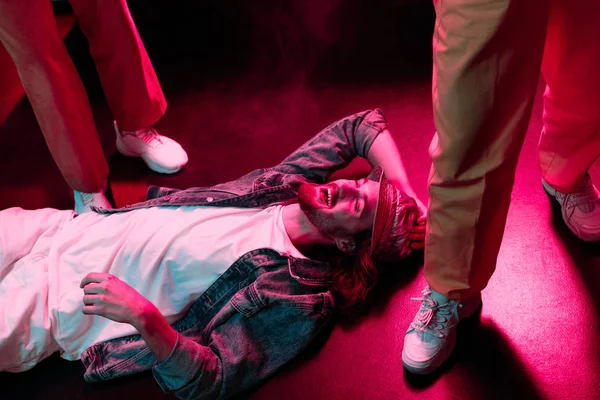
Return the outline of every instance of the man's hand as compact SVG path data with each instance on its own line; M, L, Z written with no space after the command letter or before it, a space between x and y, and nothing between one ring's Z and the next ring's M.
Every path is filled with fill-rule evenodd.
M85 276L80 285L84 291L83 304L84 302L83 314L92 315L99 315L114 321L124 323L128 323L134 325L151 303L129 285L113 275L104 273L90 273Z
M411 230L408 237L410 242L410 247L414 250L420 250L424 249L426 232L426 227L427 215L421 215L418 219L416 224Z

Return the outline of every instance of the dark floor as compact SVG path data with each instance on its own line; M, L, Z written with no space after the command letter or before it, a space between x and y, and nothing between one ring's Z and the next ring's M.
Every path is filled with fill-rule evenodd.
M80 31L76 30L66 40L89 91L97 123L111 169L110 178L116 203L122 205L143 199L148 183L174 187L205 186L236 177L256 167L273 165L328 123L359 110L378 107L385 112L418 194L426 201L426 181L430 162L426 151L434 131L430 99L430 40L433 14L429 2L389 0L372 3L365 1L249 1L199 1L181 8L159 1L133 1L129 3L169 101L169 110L157 126L160 131L178 140L190 154L189 166L176 176L161 176L146 169L142 162L116 155L110 116ZM600 399L600 245L578 242L562 224L558 212L541 188L536 153L541 121L540 91L519 165L504 241L499 257L497 270L484 293L480 324L462 327L459 347L449 364L432 377L417 380L403 372L401 361L402 338L419 305L411 299L425 286L418 258L411 264L399 266L376 292L371 314L352 326L337 326L322 342L253 393L251 399L536 399ZM0 127L0 209L12 206L71 208L72 196L49 155L27 100L21 102ZM81 364L53 358L24 374L0 374L0 399L82 399L165 398L150 374L97 385L84 384ZM600 167L597 163L590 173L600 183ZM357 162L354 171L365 169L365 165Z

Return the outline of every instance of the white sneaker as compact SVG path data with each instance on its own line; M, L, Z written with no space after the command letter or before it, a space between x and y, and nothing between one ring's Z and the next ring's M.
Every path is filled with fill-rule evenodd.
M75 205L74 210L77 214L81 214L92 211L91 207L94 206L100 208L108 209L112 209L112 206L106 198L103 192L89 193L74 191L74 195Z
M153 127L146 128L135 131L120 131L115 120L114 125L116 133L116 147L121 154L132 157L141 157L151 170L161 173L170 174L180 171L188 162L188 157L184 149L175 141L167 137L158 134Z
M459 321L473 314L481 304L481 294L460 302L454 301L427 287L422 292L423 297L411 299L422 301L420 309L410 326L405 336L402 357L404 367L410 372L417 374L424 374L431 373L443 364L449 357L456 344L456 331Z
M586 172L584 184L575 192L565 194L558 191L553 188L542 178L542 184L547 193L554 197L558 201L561 206L562 216L566 224L575 235L584 241L589 242L600 241L600 194L592 182L590 176Z

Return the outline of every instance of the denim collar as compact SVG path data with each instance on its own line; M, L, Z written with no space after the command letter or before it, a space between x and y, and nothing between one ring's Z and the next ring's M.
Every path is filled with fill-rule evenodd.
M296 279L301 283L310 286L329 286L332 280L334 267L329 263L310 259L296 258L292 256L288 256L288 263L291 276Z

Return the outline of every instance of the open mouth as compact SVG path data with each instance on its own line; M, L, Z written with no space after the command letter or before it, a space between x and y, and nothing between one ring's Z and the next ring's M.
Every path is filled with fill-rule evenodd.
M325 204L326 204L328 208L331 208L335 203L335 193L336 193L332 188L332 187L321 188L321 197L324 203Z

